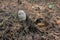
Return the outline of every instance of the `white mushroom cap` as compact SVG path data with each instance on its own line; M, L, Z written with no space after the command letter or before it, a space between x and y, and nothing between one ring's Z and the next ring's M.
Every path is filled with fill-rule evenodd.
M18 16L20 21L26 20L26 14L23 10L19 10L18 12Z

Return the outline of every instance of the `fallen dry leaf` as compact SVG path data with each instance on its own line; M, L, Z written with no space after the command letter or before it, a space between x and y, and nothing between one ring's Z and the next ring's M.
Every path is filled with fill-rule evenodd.
M37 26L41 27L45 27L45 24L43 23L38 23Z
M58 20L57 19L56 24L60 25L60 20Z

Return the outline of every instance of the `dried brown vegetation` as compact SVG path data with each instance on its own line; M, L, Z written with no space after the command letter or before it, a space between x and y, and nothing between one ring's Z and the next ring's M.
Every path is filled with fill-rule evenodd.
M43 0L0 0L0 40L60 40L60 0L49 0L51 1ZM25 11L27 15L27 17L26 21L23 22L19 22L17 15L19 9L20 11L21 9Z

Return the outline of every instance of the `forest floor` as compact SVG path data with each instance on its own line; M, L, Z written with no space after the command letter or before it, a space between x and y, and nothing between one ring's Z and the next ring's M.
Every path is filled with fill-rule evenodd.
M47 0L0 0L0 40L60 40L60 1L58 0L53 0L47 1L49 0L45 1ZM24 22L19 22L17 16L18 10L23 10L26 12L28 19L27 17L28 20Z

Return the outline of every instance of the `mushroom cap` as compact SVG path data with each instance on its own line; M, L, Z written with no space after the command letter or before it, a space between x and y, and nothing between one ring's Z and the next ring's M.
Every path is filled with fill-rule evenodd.
M26 14L23 10L19 10L18 13L18 17L20 21L26 20Z

